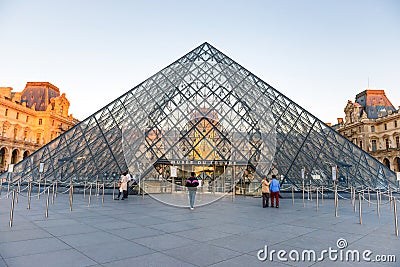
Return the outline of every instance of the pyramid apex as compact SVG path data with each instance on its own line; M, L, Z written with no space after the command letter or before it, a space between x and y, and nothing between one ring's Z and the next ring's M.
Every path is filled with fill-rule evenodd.
M206 41L202 43L201 46L206 46L213 47L214 48L213 44L212 46L208 41Z

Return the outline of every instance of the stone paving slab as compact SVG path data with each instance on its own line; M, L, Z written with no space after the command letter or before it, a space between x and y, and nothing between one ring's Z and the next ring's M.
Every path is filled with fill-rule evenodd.
M49 209L49 218L45 217L45 197L32 198L31 209L27 210L27 199L20 196L19 203L15 204L13 227L9 228L10 199L0 199L0 267L41 266L333 266L400 266L400 237L395 236L393 210L387 205L382 207L380 219L377 215L376 206L363 205L363 225L359 224L358 211L355 213L349 200L340 200L338 217L334 217L333 200L326 198L317 211L315 201L306 200L304 207L301 199L296 199L294 206L291 199L281 199L280 208L261 208L261 198L237 196L233 202L229 196L213 204L192 210L167 206L147 196L131 196L125 201L115 201L108 195L102 204L101 197L93 196L89 207L87 198L75 193L72 213L69 209L68 195L59 194ZM307 250L315 250L318 255L321 251L330 248L345 252L350 249L362 251L371 250L374 255L395 255L397 262L380 263L360 261L361 262L332 261L326 256L323 261L308 261L278 260L276 251L285 250L287 259L289 251L295 250L301 253ZM266 245L270 251L276 249L273 260L260 261L256 256ZM341 250L336 246L339 238L344 238L348 246Z

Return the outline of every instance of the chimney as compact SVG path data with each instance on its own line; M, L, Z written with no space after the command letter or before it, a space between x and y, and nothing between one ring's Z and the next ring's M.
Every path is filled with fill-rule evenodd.
M339 125L343 124L343 118L337 118L338 124L341 124Z
M329 127L331 127L333 125L329 122L328 122L325 124Z

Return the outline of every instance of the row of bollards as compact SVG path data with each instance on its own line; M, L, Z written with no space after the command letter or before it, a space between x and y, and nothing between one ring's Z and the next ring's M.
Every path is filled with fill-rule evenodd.
M13 223L15 201L18 204L18 195L20 194L21 186L21 182L18 181L17 189L12 189L10 194L10 183L8 183L8 191L7 198L11 194L11 202L9 226L12 227ZM46 207L45 216L47 219L49 215L50 193L50 186L52 189L51 203L54 204L54 200L57 194L57 181L51 185L44 187L43 193L46 193ZM388 190L387 192L389 207L394 211L395 233L397 237L399 233L398 227L397 204L397 198L393 196L392 190ZM370 188L365 189L367 190L362 189L358 194L359 218L359 223L363 225L362 210L362 199L365 198L365 190L368 195L368 205L370 206L371 203ZM316 211L319 211L320 199L319 195L321 192L321 200L323 203L324 195L324 188L316 187L314 189L316 193L315 199L316 203ZM102 194L101 198L102 204L104 204L105 196L105 184L96 183L95 194L100 195L100 190L102 190L101 194ZM377 214L380 219L382 197L383 193L378 189L376 193ZM334 181L334 195L335 217L338 217L338 196L337 185ZM70 212L72 212L73 206L74 185L70 182L69 191L69 200ZM31 207L32 182L29 182L27 187L28 211ZM354 212L356 212L356 188L351 187L351 201L354 208ZM90 207L93 187L93 183L90 183L89 188L88 207ZM311 185L308 188L308 198L312 201L312 190ZM302 191L303 204L305 207L305 189L303 186ZM40 199L41 189L41 185L39 180L38 185L38 199ZM292 204L294 205L295 202L294 197L294 186L292 186ZM113 200L115 195L115 184L114 182L113 193ZM84 198L87 185L85 181L84 190Z
M397 198L393 196L393 191L389 189L387 192L389 207L391 209L393 208L394 215L395 229L395 235L398 236L399 234L398 226L397 205ZM362 226L363 222L362 209L362 200L366 198L365 193L366 192L368 196L368 206L371 207L371 191L369 187L366 190L362 189L358 194L358 204L359 222ZM356 197L357 193L355 187L350 187L350 198L353 209L355 214L357 211L357 204ZM376 192L377 217L380 218L381 213L382 197L383 193L378 189ZM334 197L335 217L338 217L338 197L337 186L334 182ZM316 211L320 210L319 209L319 192L320 188L316 187L315 192L316 190ZM307 187L309 189L307 193L308 200L312 200L311 185ZM302 192L302 197L303 205L305 208L305 188L303 185ZM295 202L294 197L294 185L291 188L292 202L293 206ZM323 193L323 187L321 187L321 200L323 201L324 194Z
M44 188L43 192L41 192L41 184L39 180L38 185L38 199L40 199L40 194L45 192L46 196L45 216L47 219L49 215L50 193L50 186L52 189L51 204L54 204L55 199L57 195L57 191L58 187L57 180L55 183ZM21 183L19 179L17 189L10 190L10 183L8 187L7 199L11 194L11 201L10 214L9 227L13 226L14 211L15 203L18 203L18 197L20 193L21 187ZM32 181L30 181L27 187L27 209L29 210L31 209ZM69 202L70 212L72 212L73 204L74 185L71 182L69 189ZM102 204L104 204L105 196L105 185L104 182L101 186L102 190ZM90 208L90 200L92 193L92 184L90 184L90 191L89 196L88 205ZM96 185L98 192L100 192L100 185ZM2 188L2 183L0 183L0 191Z

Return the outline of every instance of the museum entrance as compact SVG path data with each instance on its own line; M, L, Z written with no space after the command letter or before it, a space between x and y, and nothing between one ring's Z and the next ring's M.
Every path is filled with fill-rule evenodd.
M227 161L171 161L167 163L160 163L155 165L155 172L152 179L145 179L149 182L151 180L159 184L159 192L161 193L175 191L173 192L184 190L186 181L190 176L191 172L195 173L196 177L199 181L199 185L198 190L206 194L221 194L232 193L233 187L235 187L235 194L248 194L257 190L259 183L254 180L254 169L246 164L234 163Z

